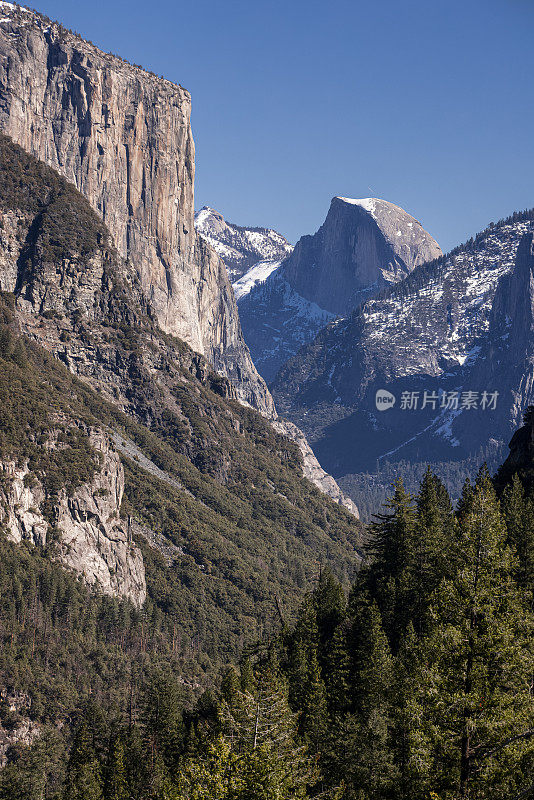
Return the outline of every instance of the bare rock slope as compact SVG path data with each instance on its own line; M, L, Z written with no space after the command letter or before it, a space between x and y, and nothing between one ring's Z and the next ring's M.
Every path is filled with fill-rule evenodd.
M1 463L2 484L0 522L7 531L8 538L17 543L24 541L44 547L54 530L58 538L55 550L56 557L67 567L83 576L86 582L106 594L128 598L139 607L144 603L146 596L145 570L141 552L131 539L127 524L120 517L120 508L124 491L124 472L119 456L112 446L107 435L98 430L92 430L89 439L101 463L89 483L84 483L69 494L62 488L52 509L52 517L45 509L47 497L42 486L31 474L27 464L21 466L13 462ZM57 433L47 445L52 448L61 447Z

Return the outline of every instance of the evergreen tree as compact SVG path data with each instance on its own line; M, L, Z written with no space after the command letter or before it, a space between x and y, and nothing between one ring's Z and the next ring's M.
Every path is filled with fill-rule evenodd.
M67 765L64 800L102 800L103 794L103 785L101 765L94 748L92 735L87 720L83 718L75 736L69 760Z
M115 736L110 743L110 749L108 759L105 770L104 779L103 800L128 800L130 794L127 779L125 763L125 751L124 744L120 736Z
M312 596L318 632L318 654L321 667L325 668L332 640L338 627L344 620L346 616L346 599L342 585L335 578L331 570L327 567L321 571L318 585L314 591Z
M503 495L503 511L507 528L509 541L516 553L518 562L517 577L519 584L534 595L534 502L532 498L527 498L521 482L518 476L514 475L512 481L505 489Z
M326 733L327 717L327 708L326 691L319 662L319 632L315 600L309 597L302 606L289 649L289 696L292 707L300 711L299 726L299 733L304 736L314 751L319 749Z
M444 485L428 468L422 480L417 499L417 515L412 544L408 557L409 589L406 599L405 616L409 619L418 635L422 634L428 622L428 604L430 595L444 577L451 574L453 563L453 540L454 516L451 502Z
M506 542L506 529L492 484L487 474L481 473L462 511L457 543L460 566L454 577L442 582L433 599L434 630L425 643L424 658L429 666L423 684L423 703L426 709L424 724L433 742L435 757L432 770L435 790L443 798L508 798L514 791L519 792L526 777L524 770L532 756L534 745L533 734L532 676L534 672L534 654L532 649L533 621L525 600L512 577L516 565Z
M156 672L144 690L142 721L153 764L159 763L163 768L172 770L176 767L184 740L181 691L175 679L160 672Z
M350 684L350 660L348 650L346 625L339 625L336 629L326 656L325 679L327 691L327 699L330 716L333 719L347 712L350 702L349 696Z
M346 795L349 800L381 800L388 797L398 775L394 764L390 737L391 727L391 708L390 704L393 673L393 663L388 641L383 629L377 603L371 602L366 604L361 603L352 624L358 629L357 644L358 650L353 654L355 673L353 677L354 711L334 725L330 770L337 781L343 780L346 786Z
M396 649L402 633L409 621L410 567L413 555L416 526L416 515L412 497L405 491L402 480L397 479L393 496L385 505L389 512L377 515L376 521L371 525L368 552L371 562L368 573L365 577L367 590L378 605L384 628L392 647Z
M299 742L297 726L297 715L292 712L289 706L285 681L277 677L269 667L264 668L258 667L252 690L232 695L232 705L225 703L222 710L223 726L227 738L231 743L233 753L239 755L239 770L247 788L238 797L244 800L248 797L269 798L301 797L306 795L306 787L315 783L318 777L314 762L308 754L305 746ZM254 764L259 768L254 779ZM252 786L257 778L257 785L252 793Z
M233 753L229 744L223 737L220 736L210 743L201 757L195 756L189 757L182 762L174 778L176 788L174 792L168 791L168 800L233 800L239 795L242 785L238 772L238 756Z
M395 659L392 692L392 741L394 753L394 760L398 770L395 795L396 800L427 800L426 790L429 781L431 765L431 744L423 726L424 708L422 704L420 687L424 677L424 664L421 657L421 642L410 622Z

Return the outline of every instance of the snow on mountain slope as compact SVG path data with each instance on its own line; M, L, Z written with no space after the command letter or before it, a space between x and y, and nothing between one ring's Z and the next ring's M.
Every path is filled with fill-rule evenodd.
M243 227L227 222L217 211L205 205L200 211L195 213L195 227L197 231L216 251L226 264L231 282L235 283L260 262L279 262L292 251L292 246L282 235L272 229ZM246 283L243 284L240 289L242 297Z
M494 225L445 256L416 268L405 280L388 289L348 317L325 329L280 371L273 388L277 409L305 430L323 466L336 477L376 468L377 462L403 459L411 462L431 458L454 461L469 457L494 443L506 440L517 415L517 398L531 397L520 350L506 351L507 333L503 321L495 334L496 305L503 309L510 275L516 271L517 246L534 222L534 212L524 212ZM383 389L396 397L396 403L384 413L377 413L376 392ZM483 400L484 392L500 394L496 409ZM445 404L442 398L450 392L458 392L459 406ZM470 391L476 395L476 405L462 407L463 396ZM529 342L533 332L526 323L522 334L514 339ZM493 368L497 353L501 353L499 370ZM508 303L507 319L515 316ZM413 396L412 406L405 400Z
M391 283L404 278L416 265L442 254L439 246L414 218L392 203L377 199L355 200L337 197L332 200L325 222L313 236L303 236L275 273L268 276L262 285L255 285L246 296L239 296L239 311L243 332L256 367L267 381L274 378L278 369L302 347L313 339L319 330L338 315L347 313Z
M388 292L384 298L371 300L366 304L361 317L367 346L380 354L384 348L384 366L388 375L397 377L424 372L431 375L438 375L474 360L478 340L487 333L493 299L499 280L513 268L518 243L522 235L528 231L531 222L526 220L489 228L470 243L442 259L437 265L423 268L415 272L404 282Z
M239 279L232 284L237 302L248 294L256 285L264 283L271 274L280 267L282 261L267 260L259 262L252 267Z
M243 332L258 371L268 381L274 377L281 366L333 319L334 315L298 294L285 279L282 265L264 281L256 284L247 295L237 299Z

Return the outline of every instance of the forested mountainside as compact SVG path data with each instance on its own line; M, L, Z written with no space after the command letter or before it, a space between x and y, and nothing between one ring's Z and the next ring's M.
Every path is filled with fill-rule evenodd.
M152 673L164 670L195 692L213 683L215 667L235 656L246 642L267 634L281 614L291 620L303 595L316 579L322 564L330 563L346 585L360 564L361 528L356 518L305 480L300 446L279 434L258 412L237 401L234 387L186 344L158 329L134 267L116 253L107 229L85 199L57 173L1 135L0 140L0 393L1 541L6 591L2 593L3 661L0 690L7 703L0 743L20 742L51 725L52 737L68 743L70 727L59 733L86 697L100 698L101 704L127 713L132 680L141 692Z
M0 130L73 183L107 225L120 256L129 259L137 272L142 292L160 329L185 341L221 374L229 378L243 399L272 417L275 413L269 393L255 369L242 336L236 305L224 264L206 242L194 232L194 145L190 126L191 99L188 92L180 86L101 50L39 13L4 2L0 24Z
M195 214L195 229L217 252L226 265L237 299L253 286L253 275L266 270L283 260L293 249L291 244L277 231L267 228L241 226L228 222L214 209L205 206Z
M355 473L376 473L384 464L402 461L423 466L432 452L432 461L459 464L470 458L489 458L494 465L522 412L531 401L529 385L531 326L528 317L528 288L532 267L526 238L521 256L517 253L521 240L529 232L534 213L526 210L494 224L451 253L415 269L408 278L367 303L348 318L331 325L282 369L272 388L280 410L306 431L322 464L336 477L344 476L345 490ZM383 411L377 407L377 392L387 390L397 401ZM510 309L520 284L524 286L525 313ZM462 466L458 478L467 474Z
M214 370L232 384L235 396L273 420L278 416L269 392L254 366L242 334L236 302L223 262L194 228L194 149L190 124L190 95L181 87L107 53L41 15L7 3L0 21L0 131L7 133L29 153L43 160L76 186L108 227L119 256L129 262L145 309L159 329L182 340L203 357ZM353 508L334 481L321 479L317 485L334 485L333 495Z
M321 571L316 587L304 599L295 625L281 615L278 631L245 649L238 667L223 669L219 686L201 696L192 709L177 674L176 640L161 634L156 621L114 601L100 600L35 551L18 552L3 540L0 578L3 597L12 570L19 588L3 627L2 665L24 685L32 668L39 677L57 652L62 657L62 673L76 682L78 697L91 694L62 727L57 724L69 702L59 675L50 676L46 694L34 679L29 695L11 690L0 707L4 738L19 730L25 739L9 751L9 762L0 773L0 798L101 800L165 798L169 800L283 800L326 797L352 800L427 800L431 798L493 800L530 797L534 788L534 710L532 696L533 655L534 515L531 410L525 428L513 438L511 455L497 479L498 493L484 468L473 484L467 481L456 512L441 481L428 470L414 499L398 480L388 505L371 528L364 564L348 596L328 568ZM95 663L98 658L98 682L91 686ZM73 642L69 637L79 622L82 628Z
M132 265L116 253L108 231L83 197L59 175L2 136L0 190L3 291L0 300L0 597L0 800L201 800L284 800L330 796L352 800L424 800L468 795L483 800L528 796L534 764L532 690L532 500L529 486L532 412L497 482L499 496L483 470L474 486L467 484L456 513L440 481L428 472L415 503L398 482L390 505L363 541L360 523L302 477L302 458L297 444L276 433L268 419L236 401L233 387L187 345L157 328ZM226 666L242 654L239 669Z
M236 289L244 335L258 370L268 380L272 380L281 366L336 316L348 314L365 300L381 291L384 287L403 279L418 265L441 254L440 248L417 220L400 208L384 200L369 198L360 201L336 196L332 200L325 222L314 235L301 237L291 254L275 269L264 270L261 276L254 275L257 284L241 295Z

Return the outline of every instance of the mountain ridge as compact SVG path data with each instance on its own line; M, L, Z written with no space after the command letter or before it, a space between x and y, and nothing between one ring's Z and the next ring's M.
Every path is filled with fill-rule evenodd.
M195 213L195 227L197 231L218 253L226 265L235 292L235 285L255 266L260 262L272 263L282 261L292 250L292 246L283 236L272 228L244 226L229 222L216 210L208 206L205 206Z
M361 472L375 473L377 460L421 462L432 451L434 461L458 462L491 445L500 452L530 399L528 386L521 392L522 369L517 355L505 348L507 331L495 328L495 318L514 271L518 269L517 252L523 237L529 233L534 217L533 211L524 211L492 224L467 242L432 262L417 267L405 280L388 288L347 317L324 330L282 369L271 388L281 412L304 429L325 468L338 478ZM425 393L474 392L481 403L484 393L499 393L498 408L481 410L421 408ZM384 413L376 412L375 393L384 389L396 396L396 406ZM409 410L400 408L403 392L416 393L420 407ZM507 352L498 376L493 367L500 352ZM530 336L530 327L518 334L524 347ZM519 404L512 394L519 391L521 398Z

